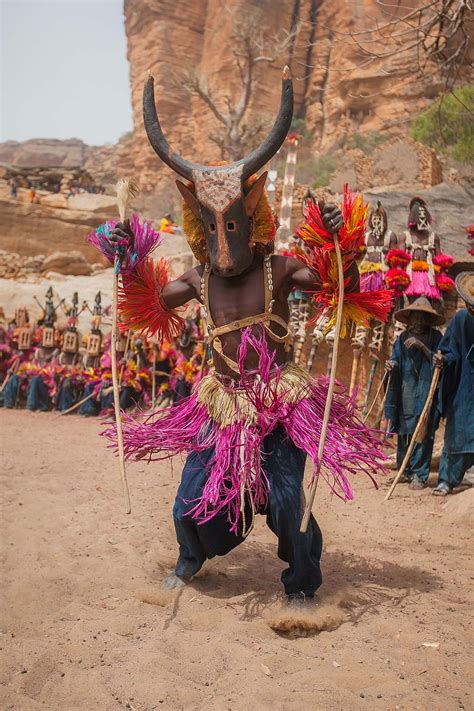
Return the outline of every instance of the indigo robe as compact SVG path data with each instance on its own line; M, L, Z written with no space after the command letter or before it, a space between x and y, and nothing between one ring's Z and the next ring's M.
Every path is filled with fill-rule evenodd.
M439 408L442 416L446 418L445 443L445 450L450 453L474 453L474 316L470 315L465 308L455 314L440 344L440 348L445 359L441 380Z
M390 430L399 434L413 434L427 398L432 379L433 371L432 362L417 348L407 349L404 345L405 341L414 334L406 331L399 336L394 345L391 358L396 364L391 376L385 406L385 418L391 422ZM423 338L424 342L434 356L442 337L441 333L436 329L431 329L428 335ZM439 422L439 413L437 409L435 395L427 432L428 437L433 437Z

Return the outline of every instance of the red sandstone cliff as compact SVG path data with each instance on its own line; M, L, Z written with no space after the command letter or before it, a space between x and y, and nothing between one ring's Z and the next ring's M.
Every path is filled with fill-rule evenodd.
M249 107L248 120L264 117L271 121L278 106L281 68L286 63L290 64L295 82L295 116L304 120L314 150L324 150L341 145L346 135L354 131L387 131L395 135L406 133L410 118L441 90L441 81L435 77L418 84L408 83L400 71L410 58L405 55L375 61L364 67L362 52L343 33L359 31L383 21L379 4L373 0L229 0L224 4L219 0L124 0L135 132L132 141L122 155L121 166L139 175L144 190L149 191L169 173L155 156L147 141L143 127L141 101L143 84L150 69L154 75L157 104L164 129L171 143L185 156L204 162L220 158L217 147L208 137L219 126L210 110L196 97L191 98L185 90L173 86L172 77L196 68L209 77L218 100L227 92L235 96L238 90L237 73L229 47L232 30L232 14L243 17L251 13L269 34L299 26L297 37L273 65L259 64L256 74L258 85ZM413 0L414 7L422 0Z

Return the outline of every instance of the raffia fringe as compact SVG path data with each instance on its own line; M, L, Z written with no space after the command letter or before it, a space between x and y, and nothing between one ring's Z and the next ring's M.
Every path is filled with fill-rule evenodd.
M197 398L198 402L205 405L209 417L222 428L233 425L237 422L244 422L249 426L255 424L258 419L258 413L254 405L249 399L244 389L237 388L233 389L227 387L213 374L212 374L202 379L198 386ZM277 395L289 404L296 404L306 397L310 397L310 387L311 379L308 373L302 368L294 364L288 364L282 372L280 378L274 381ZM269 392L267 405L269 405L275 393L273 387Z

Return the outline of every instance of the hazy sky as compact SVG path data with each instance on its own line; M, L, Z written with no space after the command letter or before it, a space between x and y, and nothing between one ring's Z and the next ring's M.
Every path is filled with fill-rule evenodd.
M36 138L79 138L90 144L113 142L132 128L128 67L123 16L123 0L0 0L0 141Z

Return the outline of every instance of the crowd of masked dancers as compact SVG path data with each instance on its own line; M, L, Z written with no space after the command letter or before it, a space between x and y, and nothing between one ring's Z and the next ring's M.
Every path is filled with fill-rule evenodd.
M56 410L65 414L75 412L84 416L107 415L113 413L113 396L111 362L110 306L103 308L100 291L96 295L93 309L84 301L80 306L78 294L74 293L70 305L63 299L56 304L52 288L48 288L37 319L32 321L26 308L18 308L10 318L0 312L0 405L7 408L25 407L32 411L45 411ZM120 406L125 410L138 406L145 408L176 401L190 393L193 382L202 375L204 350L201 323L198 311L189 315L184 333L172 343L160 343L145 339L130 331L122 331L117 346L120 387ZM81 334L78 326L79 317L85 311L90 311L91 321L89 332ZM61 319L61 308L65 315Z

